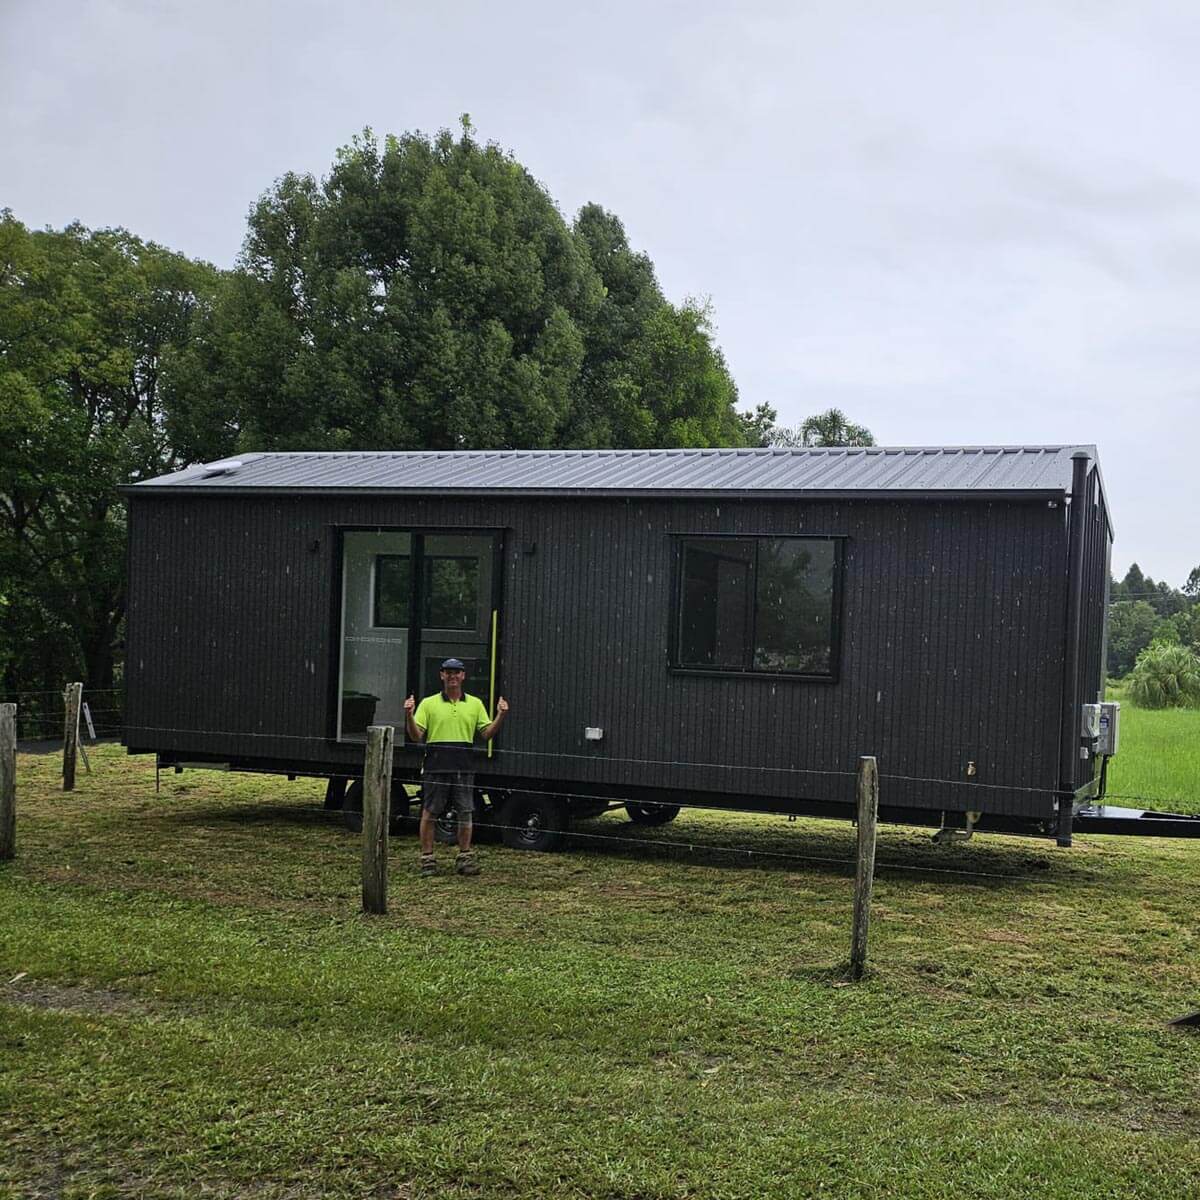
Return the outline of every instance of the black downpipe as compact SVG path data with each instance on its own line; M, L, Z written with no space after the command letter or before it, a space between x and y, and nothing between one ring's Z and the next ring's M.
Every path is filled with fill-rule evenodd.
M1084 577L1084 548L1087 480L1090 458L1086 451L1078 450L1072 456L1072 479L1068 557L1068 590L1062 718L1060 744L1060 788L1057 845L1067 847L1071 846L1076 771L1081 740L1079 680L1079 664Z

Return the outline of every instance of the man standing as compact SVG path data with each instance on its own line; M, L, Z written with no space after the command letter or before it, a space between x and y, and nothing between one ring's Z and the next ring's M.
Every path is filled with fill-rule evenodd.
M473 742L478 733L489 741L499 729L509 708L505 698L499 697L495 718L490 721L483 703L478 698L464 694L465 668L461 659L449 658L441 663L442 693L423 698L418 706L411 694L404 703L408 739L427 745L422 774L422 798L419 869L422 876L431 876L438 872L434 852L435 821L452 802L458 816L456 874L477 875L480 870L471 847L474 805Z

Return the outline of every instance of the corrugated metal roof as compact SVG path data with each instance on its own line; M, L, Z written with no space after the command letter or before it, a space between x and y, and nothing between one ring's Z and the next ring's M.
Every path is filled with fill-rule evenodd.
M430 493L615 494L652 495L782 493L799 492L828 495L869 494L1018 494L1070 492L1072 455L1079 449L1096 459L1095 446L1004 446L801 449L538 450L252 453L197 466L134 485L133 490L242 491L304 492L323 491Z

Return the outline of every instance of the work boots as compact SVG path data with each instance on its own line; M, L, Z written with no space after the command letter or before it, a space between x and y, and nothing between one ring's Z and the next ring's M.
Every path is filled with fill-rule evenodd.
M455 873L460 875L473 876L480 874L480 869L473 850L459 852L456 858L454 869ZM418 859L418 869L421 877L430 877L439 873L434 853L427 854L421 853Z
M480 874L480 869L473 850L458 852L455 863L455 874L472 876Z

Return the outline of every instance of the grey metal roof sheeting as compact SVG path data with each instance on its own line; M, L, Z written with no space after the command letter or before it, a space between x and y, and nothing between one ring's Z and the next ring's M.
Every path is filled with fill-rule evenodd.
M1080 449L1096 460L1095 446L805 448L801 449L529 450L247 453L135 484L131 491L153 490L285 492L363 491L437 494L490 492L556 495L588 494L639 495L802 493L832 495L869 494L1060 494L1070 492L1072 455Z

